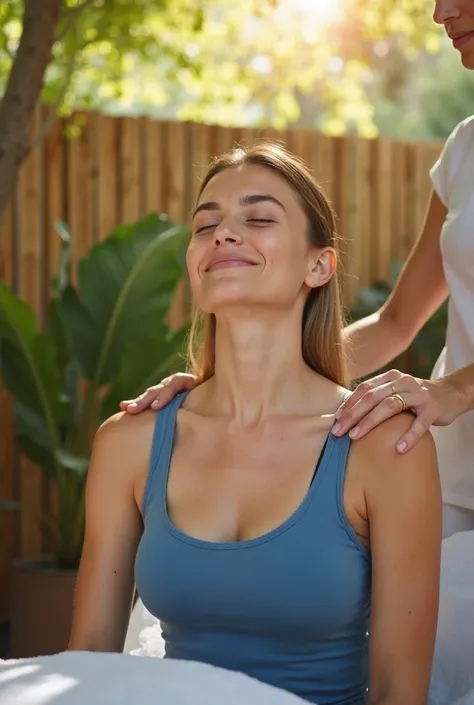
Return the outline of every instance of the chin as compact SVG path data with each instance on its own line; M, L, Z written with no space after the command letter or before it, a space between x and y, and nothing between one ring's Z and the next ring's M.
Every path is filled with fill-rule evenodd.
M474 70L474 52L470 52L465 54L461 54L461 62L464 67L465 68L469 70Z

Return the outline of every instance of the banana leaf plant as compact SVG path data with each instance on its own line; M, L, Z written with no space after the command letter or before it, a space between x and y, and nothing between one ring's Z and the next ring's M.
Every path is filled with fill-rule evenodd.
M181 367L185 330L172 331L165 322L176 287L183 275L188 232L184 227L168 222L165 216L153 214L137 223L120 227L78 262L75 287L70 279L71 237L64 222L56 225L63 243L58 273L52 282L46 326L39 330L32 310L5 285L0 283L0 368L4 383L15 400L15 433L17 442L24 454L42 468L46 478L57 487L57 512L44 515L58 568L77 569L82 547L84 528L84 490L94 432L103 420L117 411L119 400L135 395L151 384Z

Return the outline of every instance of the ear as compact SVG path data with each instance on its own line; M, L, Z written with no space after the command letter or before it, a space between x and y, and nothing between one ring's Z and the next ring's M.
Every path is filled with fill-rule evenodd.
M310 288L317 288L323 286L332 278L336 271L337 267L337 255L334 248L329 247L315 251L314 256L309 261L309 270L304 283Z

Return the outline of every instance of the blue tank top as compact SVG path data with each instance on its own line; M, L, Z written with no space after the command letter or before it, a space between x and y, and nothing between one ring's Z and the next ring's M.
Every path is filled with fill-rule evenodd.
M343 507L343 483L350 440L348 436L337 438L330 433L313 481L302 504L282 525L260 537L240 542L216 543L196 539L178 530L168 517L166 502L167 481L174 441L177 413L187 395L182 393L157 414L149 473L143 499L144 530L137 553L135 568L137 590L145 606L161 623L165 645L165 657L198 661L240 672L290 692L318 705L363 705L368 683L368 630L371 572L370 553L358 539L347 520Z

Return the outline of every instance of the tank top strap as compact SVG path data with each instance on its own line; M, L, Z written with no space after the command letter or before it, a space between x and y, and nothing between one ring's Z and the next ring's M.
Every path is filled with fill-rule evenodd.
M352 441L348 433L343 436L337 437L330 433L324 455L324 464L318 496L319 501L323 503L324 510L328 515L337 516L337 520L351 540L365 559L370 560L370 552L357 535L348 520L344 506L344 485L350 447Z
M358 537L347 518L344 506L344 486L349 453L352 441L348 433L342 436L336 437L330 432L321 460L320 476L320 485L316 494L317 498L321 505L321 511L327 512L328 526L330 526L334 516L337 516L337 521L343 528L349 538L366 560L370 560L370 551ZM344 394L342 405L349 398L352 392L348 391Z
M145 516L146 511L153 497L162 492L164 483L166 484L169 466L173 447L177 414L189 392L185 392L178 395L168 404L157 412L155 422L148 475L145 487L142 505L143 516Z

